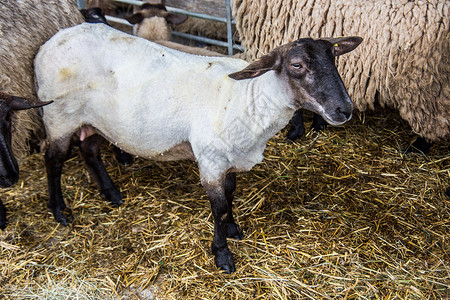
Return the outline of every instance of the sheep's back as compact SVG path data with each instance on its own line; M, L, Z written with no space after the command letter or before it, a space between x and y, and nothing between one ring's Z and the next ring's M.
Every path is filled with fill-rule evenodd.
M46 0L39 1L27 0L20 0L16 1L0 1L0 35L1 39L0 48L0 89L10 94L36 99L33 77L33 59L41 45L60 29L83 22L83 18L77 8L75 0L64 0L60 1ZM17 157L25 153L27 140L34 134L42 136L42 125L37 109L18 111L13 116L13 148Z
M364 38L363 44L352 52L341 57L337 61L338 69L353 101L359 110L373 109L377 92L379 104L397 108L402 117L409 122L414 131L431 140L450 139L449 66L449 15L450 5L448 1L384 1L345 1L315 0L259 1L235 0L233 9L239 33L248 58L253 59L267 53L275 47L301 37L360 36Z

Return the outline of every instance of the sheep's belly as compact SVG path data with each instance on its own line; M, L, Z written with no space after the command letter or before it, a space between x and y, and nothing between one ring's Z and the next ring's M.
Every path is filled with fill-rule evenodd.
M149 154L142 156L150 159L160 161L165 161L188 160L193 160L195 159L191 146L192 145L188 142L184 142L182 143L177 145L161 153L153 155L147 155Z

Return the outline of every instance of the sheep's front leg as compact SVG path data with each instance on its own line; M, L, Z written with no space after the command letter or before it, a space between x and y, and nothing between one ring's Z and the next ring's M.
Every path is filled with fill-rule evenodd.
M66 217L63 212L66 208L63 197L61 189L61 175L64 162L66 158L69 146L69 141L65 140L61 140L58 142L52 142L49 146L45 154L45 162L47 173L48 187L49 199L48 206L54 216L55 220L63 225L67 226L67 222Z
M0 229L5 229L6 227L6 209L1 200L0 201Z
M235 272L235 266L233 256L227 245L227 226L229 219L229 214L230 210L226 196L223 182L215 184L207 183L202 184L205 188L209 198L214 219L214 235L211 248L213 253L215 256L215 263L217 267L223 270L227 273Z
M303 113L302 109L298 109L294 114L292 118L291 119L290 124L291 126L286 136L290 141L295 141L295 140L300 138L304 135L305 131L304 123L303 118Z
M234 221L232 210L232 203L234 196L234 192L236 188L236 173L230 173L226 175L224 185L225 195L228 205L227 222L226 227L227 225L227 237L236 239L241 240L243 237L242 232L238 225Z
M88 169L97 183L99 185L102 197L108 200L114 205L119 205L123 203L122 196L120 192L116 187L107 173L106 169L101 159L100 151L100 147L104 140L102 136L96 135L92 135L85 139L80 144L81 155L85 162Z

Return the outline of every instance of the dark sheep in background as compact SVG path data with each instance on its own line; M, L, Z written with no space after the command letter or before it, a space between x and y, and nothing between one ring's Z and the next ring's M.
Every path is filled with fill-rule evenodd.
M40 107L50 103L52 101L33 104L33 101L19 97L9 95L3 92L0 92L0 188L6 188L16 184L19 178L19 167L12 150L11 139L11 116L13 111L23 110ZM6 226L6 209L0 198L0 229L4 229Z

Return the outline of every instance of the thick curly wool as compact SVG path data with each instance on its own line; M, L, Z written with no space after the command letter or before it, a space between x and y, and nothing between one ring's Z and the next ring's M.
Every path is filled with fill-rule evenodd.
M31 0L17 0L13 1L0 1L0 8L0 89L10 94L34 99L36 98L33 77L33 60L40 46L60 29L83 22L83 18L76 7L76 0L64 0L60 1L48 0L37 1ZM16 157L25 154L27 140L34 135L43 135L42 124L37 108L24 111L16 111L13 115L13 139L12 143Z
M337 62L339 71L356 107L360 110L374 109L376 98L382 106L392 107L398 110L402 118L408 122L416 133L431 141L450 141L450 89L449 85L450 41L450 2L434 0L430 1L420 1L394 0L390 1L306 0L288 0L284 1L262 0L253 1L245 0L233 0L233 11L239 33L248 58L253 59L284 43L303 37L360 36L364 38L363 44L351 55L340 58Z

